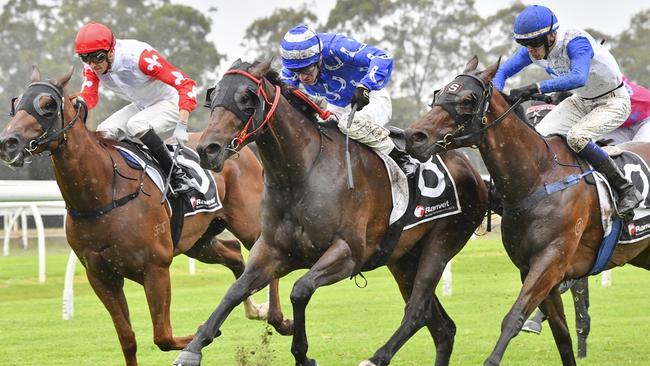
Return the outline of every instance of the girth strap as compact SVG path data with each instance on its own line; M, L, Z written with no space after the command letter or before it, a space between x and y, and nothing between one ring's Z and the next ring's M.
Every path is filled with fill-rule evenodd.
M570 175L559 181L548 184L546 184L527 197L518 202L511 204L503 202L504 210L520 212L529 208L535 203L552 194L561 191L579 183L582 178L594 172L594 170L589 170L577 175Z

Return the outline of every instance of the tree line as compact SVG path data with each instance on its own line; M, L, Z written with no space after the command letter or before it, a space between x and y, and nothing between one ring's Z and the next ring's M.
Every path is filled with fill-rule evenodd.
M275 9L273 13L256 19L247 27L242 43L256 59L275 58L277 67L279 44L285 32L294 25L305 22L320 32L341 32L361 41L382 47L394 56L394 73L389 87L393 97L393 124L404 127L425 111L434 91L460 71L467 60L475 53L484 64L495 62L500 56L507 57L517 48L511 37L514 18L525 6L519 1L484 18L475 8L473 0L338 0L325 21L319 23L319 17L306 6ZM215 83L227 62L226 57L208 37L214 26L209 15L189 6L175 4L168 0L9 0L0 12L0 110L9 113L9 101L28 85L31 65L36 63L46 75L54 77L62 74L74 66L77 71L70 90L78 89L81 83L81 63L74 53L74 39L77 31L86 21L95 20L109 25L119 38L133 38L148 42L197 81L202 101L206 89ZM617 35L608 35L592 29L587 29L593 36L606 41L626 75L643 85L650 86L650 47L650 9L639 9L623 32ZM0 166L0 179L52 179L48 159L35 158L35 168L12 171ZM90 116L88 123L91 128L125 104L113 95L102 93L100 103ZM207 124L207 110L198 107L190 119L190 130L199 130ZM514 87L546 77L542 70L530 71L507 84ZM239 55L228 55L235 60ZM228 31L217 28L213 31ZM6 121L0 121L1 128Z

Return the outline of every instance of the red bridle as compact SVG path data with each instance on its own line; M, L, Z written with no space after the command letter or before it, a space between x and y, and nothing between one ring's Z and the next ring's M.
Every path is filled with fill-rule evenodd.
M263 87L263 80L257 78L251 74L245 71L237 69L227 70L225 75L240 74L252 80L257 86L257 91L256 95L259 97L261 95L266 103L270 105L270 109L264 118L261 124L251 132L247 132L251 125L257 112L257 108L255 111L250 117L231 144L233 149L237 150L246 140L259 131L266 125L271 126L271 121L276 110L281 93L281 90L279 86L275 86L275 96L272 104L271 103Z

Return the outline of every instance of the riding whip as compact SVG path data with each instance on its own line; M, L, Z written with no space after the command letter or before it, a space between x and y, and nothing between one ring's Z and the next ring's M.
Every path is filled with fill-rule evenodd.
M345 159L347 178L348 185L348 189L354 189L354 185L351 167L351 162L349 150L349 130L351 126L356 110L356 103L352 103L350 107L351 107L351 111L349 115L348 121L345 136L346 134L345 145Z

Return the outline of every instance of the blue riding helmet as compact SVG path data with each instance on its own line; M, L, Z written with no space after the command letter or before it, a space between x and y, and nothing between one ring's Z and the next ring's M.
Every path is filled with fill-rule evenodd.
M525 8L516 18L514 24L514 32L513 36L516 41L523 45L534 43L545 44L542 42L533 42L536 41L545 40L545 36L557 29L559 25L556 17L550 9L544 6L536 5Z
M281 43L281 54L283 66L288 69L302 69L315 63L320 60L322 49L322 44L316 33L306 25L300 24L289 30L285 35Z

